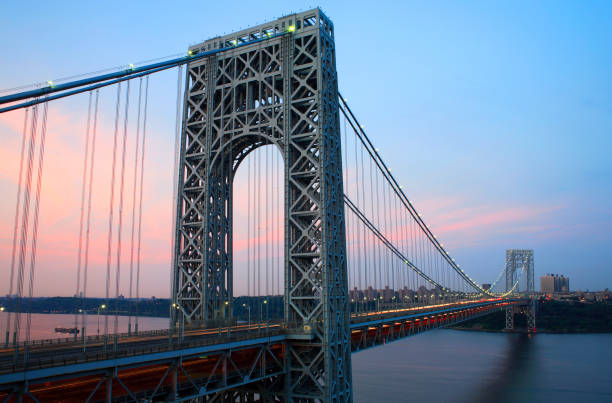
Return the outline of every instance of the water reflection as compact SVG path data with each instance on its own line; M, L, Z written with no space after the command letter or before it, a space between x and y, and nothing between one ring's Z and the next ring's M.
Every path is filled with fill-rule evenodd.
M492 377L487 377L485 383L481 384L479 388L469 401L487 403L495 401L503 403L513 401L514 392L529 374L532 370L532 366L528 365L534 357L534 336L526 334L505 334L498 337L505 337L507 341L506 347L495 369L491 371Z

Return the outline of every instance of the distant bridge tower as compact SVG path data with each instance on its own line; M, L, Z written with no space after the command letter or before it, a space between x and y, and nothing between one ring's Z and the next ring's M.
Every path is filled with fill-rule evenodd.
M174 270L172 279L174 311L172 325L183 322L191 326L211 325L231 321L233 286L232 245L232 227L233 179L239 165L249 153L264 145L276 146L284 157L285 183L285 272L284 317L292 340L286 353L287 372L283 381L285 401L352 401L348 291L338 95L333 24L318 8L201 43L188 49L195 54L226 47L230 49L190 63L187 68L185 103L181 143ZM239 44L262 39L245 47Z
M514 314L519 312L527 316L527 331L531 332L536 330L535 318L534 257L533 250L517 249L506 250L505 282L506 286L506 291L510 291L514 284L519 280L515 293L525 293L530 297L528 303L524 305L512 305L506 309L506 331L514 331ZM525 288L521 289L521 283L526 284Z

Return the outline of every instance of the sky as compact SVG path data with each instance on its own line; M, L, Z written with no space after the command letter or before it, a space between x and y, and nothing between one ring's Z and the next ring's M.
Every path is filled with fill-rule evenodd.
M480 1L451 2L337 1L318 4L335 25L339 88L409 197L458 263L478 282L493 281L503 264L506 248L534 249L536 277L549 272L569 275L571 289L612 289L612 51L612 6L609 2L531 1L500 2ZM0 90L186 53L188 45L317 6L308 2L236 2L232 4L199 2L55 2L7 2L0 17ZM40 218L40 235L35 295L70 295L74 294L87 94L76 99L51 103L49 111L48 134ZM142 295L169 296L172 208L172 165L175 127L176 73L172 71L151 79L143 221L143 262ZM95 191L93 205L90 295L99 295L105 278L108 195L113 126L114 90L101 91L98 161L94 173ZM0 294L7 293L23 112L0 114ZM126 191L123 239L129 240L132 194ZM121 288L125 294L130 245L123 245ZM138 87L132 83L130 131L135 132L135 97ZM128 190L134 173L129 156L125 175ZM128 155L133 155L135 140L127 144Z

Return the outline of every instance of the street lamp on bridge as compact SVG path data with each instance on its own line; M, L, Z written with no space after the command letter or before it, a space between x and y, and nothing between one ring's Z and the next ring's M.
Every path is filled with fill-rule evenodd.
M105 309L106 307L106 305L104 303L97 308L97 333L99 336L100 332L100 317L99 319L100 313L100 309Z

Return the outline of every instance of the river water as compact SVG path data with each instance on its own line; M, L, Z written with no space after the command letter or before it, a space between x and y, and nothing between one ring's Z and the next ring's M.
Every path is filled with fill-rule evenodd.
M353 354L352 359L355 403L392 402L612 402L612 334L559 335L539 334L532 337L515 334L487 333L450 330L434 330L423 334ZM74 327L74 316L58 314L32 314L31 339L70 337L54 332L55 327ZM141 331L168 328L168 319L146 317L138 320ZM88 335L97 333L98 315L87 315ZM4 342L7 312L0 312L0 336ZM128 317L119 317L118 331L127 331ZM99 315L100 331L104 332L104 317ZM114 317L108 316L109 331L113 329Z
M430 331L426 333L360 352L352 355L355 403L378 402L578 402L612 402L612 334L557 335L553 334L538 334L532 337L526 335L461 331L444 329Z
M70 328L75 327L75 316L68 314L32 314L30 335L32 340L72 337L70 334L60 333L55 332L56 327ZM102 312L100 315L94 314L88 314L86 317L86 334L92 336L99 332L100 334L104 334L105 318ZM139 317L139 330L152 330L167 329L169 325L168 318L146 317ZM7 325L8 312L0 312L0 343L4 342ZM117 326L118 332L127 332L129 320L128 316L118 316L118 322ZM22 313L21 317L20 336L20 340L24 340L25 334L26 315ZM114 329L114 316L110 315L107 317L109 333L112 333ZM11 315L11 333L14 329L15 313ZM79 314L77 327L81 327L81 317ZM132 329L134 329L135 318L132 318Z

